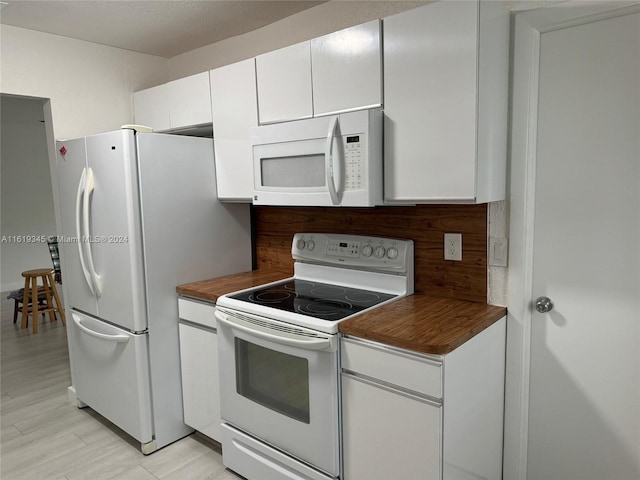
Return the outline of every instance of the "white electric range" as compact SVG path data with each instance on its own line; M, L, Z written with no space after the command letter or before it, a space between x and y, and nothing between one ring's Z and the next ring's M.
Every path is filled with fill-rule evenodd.
M319 480L334 479L340 477L339 418L338 323L414 292L414 254L413 241L367 236L315 233L299 233L293 237L292 255L295 260L294 277L219 297L217 305L222 425L223 464L250 480L282 479Z

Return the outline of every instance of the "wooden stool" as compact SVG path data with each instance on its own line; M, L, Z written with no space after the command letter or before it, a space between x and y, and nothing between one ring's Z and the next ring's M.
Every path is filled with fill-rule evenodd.
M33 320L32 329L34 334L38 333L38 313L48 313L50 321L56 320L55 312L57 311L60 315L63 325L66 325L66 319L56 287L53 278L54 269L35 269L22 272L22 276L25 278L24 297L21 321L21 328L27 328L29 311L30 309ZM38 305L38 295L44 294L45 298L45 303ZM38 287L38 278L42 278L42 287Z

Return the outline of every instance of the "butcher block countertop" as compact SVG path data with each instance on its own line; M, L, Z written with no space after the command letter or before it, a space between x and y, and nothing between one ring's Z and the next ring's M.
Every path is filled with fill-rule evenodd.
M394 346L428 354L447 354L506 315L506 308L458 300L415 294L389 303L339 324L339 331L342 333Z
M447 354L506 315L506 308L465 301L415 294L389 303L340 323L338 328L341 333L427 354ZM218 297L228 293L292 277L292 272L284 271L270 271L254 271L186 284L177 287L177 292L181 295L215 303Z
M215 303L219 297L225 294L281 280L291 277L294 272L267 270L269 271L253 271L237 274L181 285L176 288L178 294Z

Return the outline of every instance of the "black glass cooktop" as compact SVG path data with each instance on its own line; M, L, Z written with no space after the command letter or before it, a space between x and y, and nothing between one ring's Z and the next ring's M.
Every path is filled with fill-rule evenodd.
M315 282L294 279L276 284L229 296L230 298L309 316L329 321L337 321L395 297L394 295Z

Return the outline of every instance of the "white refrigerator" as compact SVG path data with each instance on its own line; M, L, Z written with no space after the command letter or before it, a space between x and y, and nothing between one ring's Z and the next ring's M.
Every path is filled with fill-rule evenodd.
M223 204L217 201L212 139L136 132L130 128L93 136L57 142L57 154L62 230L60 235L65 301L72 380L80 407L87 405L140 442L143 453L149 453L193 432L183 421L176 285L251 270L251 228L249 205Z

